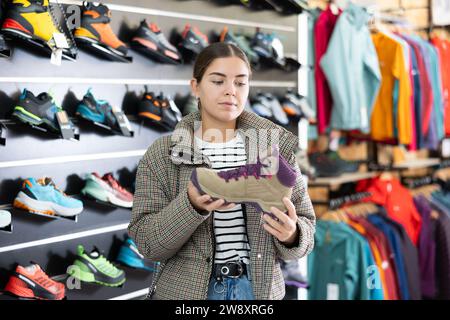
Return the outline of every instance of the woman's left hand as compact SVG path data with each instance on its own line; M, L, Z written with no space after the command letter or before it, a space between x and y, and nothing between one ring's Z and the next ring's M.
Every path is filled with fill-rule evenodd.
M297 216L295 206L288 197L283 197L283 202L288 210L287 214L278 209L274 207L271 207L271 212L278 220L274 219L270 214L264 214L263 218L265 222L263 226L266 231L276 237L278 240L286 245L292 245L295 241L298 236L297 220Z

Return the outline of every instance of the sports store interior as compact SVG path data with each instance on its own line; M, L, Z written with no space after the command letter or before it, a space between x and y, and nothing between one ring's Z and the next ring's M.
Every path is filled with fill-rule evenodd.
M450 300L450 0L355 0L351 1L253 0L138 0L97 3L68 0L1 0L0 20L0 300L30 299L71 300L124 300L145 298L159 262L146 260L126 233L130 220L137 165L149 146L160 136L170 134L182 117L198 109L189 85L196 55L210 43L221 41L236 44L247 54L253 68L247 110L276 123L300 137L296 157L306 183L317 219L313 253L297 261L281 261L286 287L286 300ZM88 264L93 264L102 275L95 278Z

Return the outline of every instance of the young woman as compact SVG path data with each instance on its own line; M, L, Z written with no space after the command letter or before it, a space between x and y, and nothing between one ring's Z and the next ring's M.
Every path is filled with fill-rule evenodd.
M249 93L250 66L246 56L239 48L230 44L214 43L202 51L196 59L191 85L193 93L198 98L199 110L184 117L178 124L172 135L161 137L152 144L138 165L132 217L128 230L143 255L150 260L160 262L160 268L154 276L150 291L151 299L200 299L223 300L282 299L286 291L278 259L298 259L308 254L314 246L315 215L302 178L298 175L291 199L283 198L286 213L272 207L271 214L262 214L252 207L241 204L225 203L224 199L212 199L208 194L202 196L190 180L194 168L208 166L213 169L222 170L232 169L246 164L250 161L252 150L269 149L272 139L267 139L266 143L249 139L245 132L264 132L271 130L276 132L279 152L297 171L294 152L299 139L283 128L244 109Z

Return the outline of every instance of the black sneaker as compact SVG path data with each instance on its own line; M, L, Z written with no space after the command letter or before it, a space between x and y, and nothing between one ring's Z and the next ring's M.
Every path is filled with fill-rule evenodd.
M145 92L139 104L138 109L138 115L143 118L147 119L151 122L166 130L173 130L178 122L177 115L171 108L168 100L161 95L157 96L152 92Z
M54 132L59 132L60 130L56 117L56 113L63 110L54 103L53 99L48 93L44 92L40 94L36 97L31 91L24 89L19 99L18 103L15 107L12 116L25 123L36 126L45 126Z
M140 25L131 41L132 47L142 53L148 56L152 59L163 63L180 64L183 62L181 55L175 47L171 44L169 42L159 28L155 23L148 23L145 19L142 20Z
M261 32L258 27L254 36L252 40L252 49L264 60L266 64L270 66L274 66L288 72L298 71L301 65L297 60L290 58L284 56L284 48L282 43L280 39L274 34L268 34Z
M273 54L271 44L271 39L268 35L261 32L259 28L257 28L254 36L251 42L251 44L253 51L257 53L261 58L265 58L268 59L273 58Z
M273 6L272 6L267 2L264 0L240 0L240 3L250 9L255 10L262 10L273 9Z
M183 50L191 52L194 56L198 55L201 51L209 45L209 41L207 36L201 32L196 26L192 27L188 24L186 24L185 28L182 34L182 39L179 47Z
M328 150L324 153L314 153L310 155L310 162L312 166L316 169L316 175L319 177L331 177L338 176L344 173L350 173L357 172L359 168L359 164L355 162L346 161L341 158L340 157L337 152Z
M96 100L92 93L90 89L89 89L77 107L76 114L86 120L92 122L96 122L107 126L116 131L121 131L117 120L113 113L112 107L107 101L103 100Z
M288 15L291 14L301 14L304 10L308 10L309 9L307 5L306 1L298 0L264 0L268 3L279 13Z

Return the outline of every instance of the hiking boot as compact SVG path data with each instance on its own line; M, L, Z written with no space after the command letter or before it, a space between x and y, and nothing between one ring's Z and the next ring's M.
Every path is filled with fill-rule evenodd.
M283 197L291 197L293 188L296 182L298 174L279 153L278 149L272 149L272 154L262 158L255 164L248 164L235 169L219 171L207 168L195 168L192 174L191 180L201 194L208 194L214 199L222 198L228 203L239 203L252 205L256 210L270 214L270 208L275 207L283 211L287 210L282 201Z

